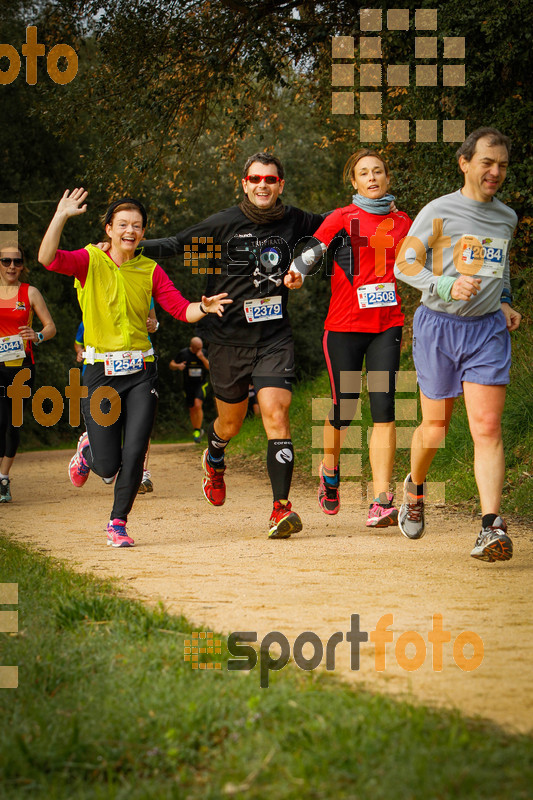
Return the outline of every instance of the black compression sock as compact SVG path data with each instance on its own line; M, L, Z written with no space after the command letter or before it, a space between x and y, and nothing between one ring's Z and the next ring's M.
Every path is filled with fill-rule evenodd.
M498 515L496 514L487 514L482 517L482 528L487 528L491 526L492 526Z
M291 439L281 440L274 439L268 440L267 457L267 467L272 487L274 502L281 499L288 499L291 483L294 461L294 451Z
M207 436L209 459L213 466L220 468L224 466L224 452L229 440L223 440L215 433L214 426L214 422L211 422L207 431Z

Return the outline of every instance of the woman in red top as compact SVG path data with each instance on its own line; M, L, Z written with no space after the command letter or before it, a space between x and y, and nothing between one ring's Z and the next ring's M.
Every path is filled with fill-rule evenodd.
M326 515L339 512L339 455L348 428L355 415L361 386L361 369L365 360L373 426L369 449L373 480L374 500L370 507L367 523L368 527L384 527L397 524L398 513L389 489L396 446L394 399L395 375L399 368L403 315L393 272L396 247L408 232L411 221L405 213L390 210L395 198L387 192L390 181L388 166L376 150L362 149L348 159L344 173L356 190L352 204L329 214L314 235L318 243L293 262L291 271L303 274L320 259L328 247L336 247L331 285L332 294L323 337L323 347L331 385L333 405L324 429L324 458L320 467L319 504ZM304 278L294 274L288 278L289 288L298 288Z
M56 329L45 302L39 290L20 280L28 277L28 271L24 266L23 251L16 245L4 245L0 251L0 502L12 502L9 473L18 448L20 437L20 428L12 425L12 401L7 394L7 389L20 369L28 367L31 372L29 384L33 389L34 373L34 362L32 344L39 344L55 335ZM42 329L38 334L32 327L33 314L36 314L42 324Z

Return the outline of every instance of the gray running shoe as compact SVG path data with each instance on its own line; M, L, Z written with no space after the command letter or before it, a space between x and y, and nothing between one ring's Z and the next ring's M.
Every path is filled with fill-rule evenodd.
M3 478L0 482L0 502L7 503L12 501L12 497L10 491L10 478Z
M138 493L141 494L149 493L153 492L153 485L151 479L151 472L146 469L143 473L143 478L141 483L138 489Z
M475 546L471 552L471 556L477 559L488 562L501 561L506 561L511 559L513 555L513 546L512 541L507 534L507 526L504 520L498 516L494 521L492 525L482 529L476 540Z
M400 508L398 518L398 524L403 535L410 539L419 539L423 536L425 531L424 512L424 499L426 495L426 483L423 484L423 495L417 495L417 486L413 483L409 473L404 482L404 502Z

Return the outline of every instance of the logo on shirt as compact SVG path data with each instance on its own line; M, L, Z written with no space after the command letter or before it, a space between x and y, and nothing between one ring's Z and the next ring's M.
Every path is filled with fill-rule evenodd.
M268 247L261 252L260 259L262 266L268 271L278 266L281 259L280 253L277 249L272 247Z
M287 448L282 448L276 455L276 460L281 463L289 463L293 460L293 456L291 450Z
M26 306L24 302L25 301L17 301L13 310L16 311L26 311Z

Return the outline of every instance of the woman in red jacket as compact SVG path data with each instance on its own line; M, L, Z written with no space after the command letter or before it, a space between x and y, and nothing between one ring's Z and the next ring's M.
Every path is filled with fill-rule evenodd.
M0 251L0 502L6 503L12 500L9 474L18 448L20 437L20 428L12 425L12 400L8 397L7 389L20 369L29 368L31 373L28 385L33 389L34 375L34 367L33 346L53 337L57 331L40 291L26 282L29 273L24 264L24 255L18 244L11 246L5 244ZM32 326L34 313L42 323L42 330L37 333Z
M408 232L411 221L405 213L390 210L395 198L388 193L390 181L388 166L379 153L370 149L361 149L349 158L344 173L356 190L352 203L329 214L314 235L317 243L294 261L291 270L302 275L289 275L287 282L290 288L299 288L305 274L322 256L328 247L334 248L334 269L331 281L331 300L325 324L323 346L331 387L333 405L324 429L324 458L320 467L319 503L325 514L337 514L340 508L339 487L339 455L348 428L355 415L361 386L361 369L365 361L373 426L369 449L373 480L374 500L370 508L366 526L379 528L397 524L398 512L394 505L390 487L396 444L394 397L396 372L399 368L402 329L404 318L393 272L396 247Z

